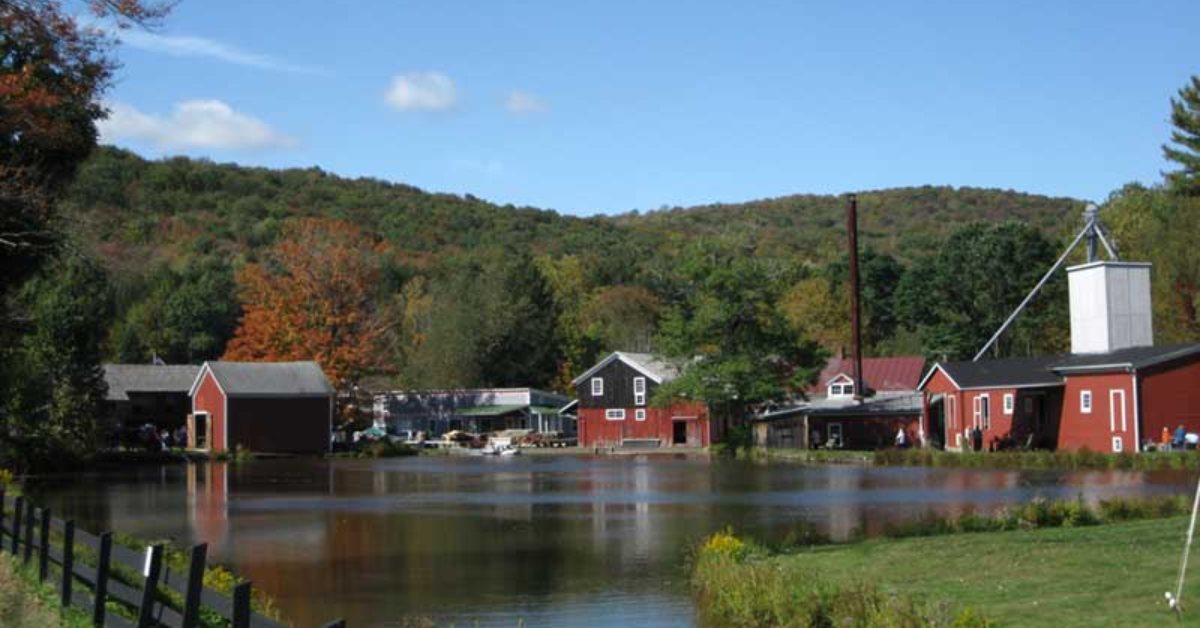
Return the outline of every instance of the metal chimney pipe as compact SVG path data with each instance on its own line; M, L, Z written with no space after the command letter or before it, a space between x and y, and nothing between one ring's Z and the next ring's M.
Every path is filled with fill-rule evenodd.
M855 194L850 194L847 209L847 221L849 256L851 322L852 330L852 352L854 364L855 398L860 399L864 398L866 393L863 377L863 367L860 310L860 292L857 205L857 198Z

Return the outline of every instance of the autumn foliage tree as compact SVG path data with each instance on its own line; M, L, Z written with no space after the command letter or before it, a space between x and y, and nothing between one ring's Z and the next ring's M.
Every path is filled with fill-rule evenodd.
M90 154L97 141L95 122L106 114L100 99L110 84L115 63L109 52L113 41L98 29L82 27L61 5L50 0L0 0L0 296L11 291L48 259L60 238L55 203L73 177L79 164ZM152 23L166 14L167 6L135 0L92 0L87 6L96 17L114 19L120 25Z
M280 240L259 263L248 264L236 276L244 313L233 338L228 345L223 359L247 361L315 360L339 390L348 389L378 365L381 336L386 326L373 291L379 276L378 255L375 242L356 226L340 220L305 218L287 223Z

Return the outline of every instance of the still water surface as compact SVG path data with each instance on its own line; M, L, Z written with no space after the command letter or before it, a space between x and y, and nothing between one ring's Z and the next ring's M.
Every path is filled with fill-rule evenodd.
M1038 496L1065 498L1184 492L1192 480L1180 473L1018 471L764 464L711 460L704 456L556 457L527 456L514 458L428 457L367 461L282 460L163 466L52 479L30 488L39 502L93 531L114 530L148 538L171 538L182 544L207 541L211 559L228 565L273 595L287 616L303 627L344 616L352 626L399 625L416 617L479 626L676 626L696 623L682 564L689 546L708 533L728 526L765 540L780 541L807 525L836 538L879 533L888 525L933 513L953 514L972 509L990 510Z

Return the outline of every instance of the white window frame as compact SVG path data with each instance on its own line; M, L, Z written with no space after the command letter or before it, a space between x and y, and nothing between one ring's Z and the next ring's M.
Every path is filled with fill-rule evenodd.
M1012 393L1005 393L1003 399L1003 410L1005 415L1013 415L1015 406L1015 395Z
M1110 392L1110 431L1116 432L1116 419L1118 406L1120 411L1120 431L1124 432L1128 431L1127 415L1125 392L1123 389L1112 389ZM1119 405L1117 400L1119 396L1120 400Z
M604 380L600 377L594 377L590 379L591 387L591 393L593 397L603 396L604 392Z
M959 422L957 414L957 399L955 395L952 394L947 397L947 405L949 412L950 419L949 420L949 428L952 429L957 430L959 426Z
M848 397L854 395L854 385L852 381L848 381L847 377L840 375L830 382L827 391L827 397Z
M972 400L972 428L981 427L981 395L975 395Z
M644 406L646 403L646 377L635 377L633 380L633 388L635 405L640 406Z
M1091 414L1093 409L1094 401L1093 395L1090 389L1080 390L1080 410L1081 414Z
M621 408L613 409L605 409L605 418L609 421L625 421L625 409Z
M978 415L978 424L982 430L990 430L991 425L990 408L990 393L985 393L975 396L978 403L977 411Z
M1112 451L1115 453L1123 453L1123 438L1120 436L1112 436Z
M646 409L642 408L635 409L635 420L643 422L647 419L647 414Z

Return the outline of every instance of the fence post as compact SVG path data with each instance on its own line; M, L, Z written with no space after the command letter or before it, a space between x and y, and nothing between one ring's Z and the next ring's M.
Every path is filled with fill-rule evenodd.
M14 502L13 527L13 533L11 545L11 552L14 556L18 555L19 549L19 544L21 528L22 510L24 504L24 500L22 496L17 496Z
M32 501L28 501L26 504L25 521L24 525L25 529L25 543L23 557L23 561L26 565L31 561L34 538L35 507Z
M73 554L75 525L74 520L69 520L64 523L64 535L62 561L61 600L62 606L67 607L71 605L73 578Z
M110 567L112 544L112 532L105 532L100 535L100 544L96 570L95 594L93 608L93 625L102 628L105 624L105 612L108 580Z
M206 565L206 554L207 546L204 542L192 547L190 558L182 624L182 628L195 628L198 624L200 604L200 598L203 585L203 578Z
M46 507L41 510L40 532L39 557L39 582L44 582L47 578L49 574L49 562L50 528L52 511Z
M138 628L150 628L156 625L153 614L157 593L158 583L161 572L163 545L154 545L149 548L149 562L148 571L145 575L145 581L139 611Z
M250 624L251 604L251 582L242 582L234 587L233 592L233 605L232 628L249 628Z

